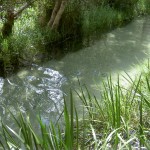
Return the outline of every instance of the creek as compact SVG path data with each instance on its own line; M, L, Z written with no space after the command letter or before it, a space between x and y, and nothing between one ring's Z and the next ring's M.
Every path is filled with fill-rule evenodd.
M146 16L147 17L140 17L134 20L129 24L123 27L119 28L107 33L102 35L101 38L96 38L96 36L92 36L84 40L83 39L82 47L76 51L78 45L67 46L62 49L73 49L68 53L59 59L53 59L41 64L33 64L30 68L21 70L16 74L4 79L5 78L0 77L0 116L7 122L13 125L10 121L10 116L6 108L8 108L15 114L17 114L19 108L23 113L25 112L30 115L31 120L34 121L37 114L40 114L43 122L47 123L51 120L56 121L63 109L63 95L68 96L69 94L70 88L75 89L79 88L78 78L82 84L86 84L90 91L97 95L98 95L99 91L99 87L101 84L103 79L105 79L107 75L112 74L120 74L124 71L133 74L137 71L136 66L140 63L144 62L150 55L150 17Z

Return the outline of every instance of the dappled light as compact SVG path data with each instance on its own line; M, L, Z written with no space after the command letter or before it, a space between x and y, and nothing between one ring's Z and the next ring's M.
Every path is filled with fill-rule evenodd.
M100 86L102 85L102 81L106 79L106 77L110 75L123 74L124 71L129 73L133 78L137 72L136 67L139 63L145 61L149 57L150 51L150 46L149 48L150 40L150 30L148 27L148 23L150 26L150 17L143 17L135 20L131 23L124 27L116 29L109 33L104 34L103 38L94 41L90 41L89 46L85 47L78 51L74 52L73 51L69 53L65 56L56 60L50 61L41 65L34 65L28 70L23 70L19 72L15 75L5 80L1 78L0 83L1 98L1 103L16 110L18 106L23 112L30 112L34 116L40 112L40 114L47 122L51 119L56 117L62 112L63 104L63 96L67 96L70 88L74 89L78 89L79 84L78 79L82 84L86 84L89 89L96 95L99 96ZM142 29L145 24L147 24L147 28ZM77 48L73 46L72 49ZM4 117L7 114L3 114Z

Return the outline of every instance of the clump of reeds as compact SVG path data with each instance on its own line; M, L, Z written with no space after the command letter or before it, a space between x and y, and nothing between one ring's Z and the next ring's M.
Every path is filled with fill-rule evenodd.
M80 90L76 92L80 99L83 105L83 118L82 115L78 114L78 110L75 108L74 99L71 91L70 96L70 101L69 110L65 100L64 103L63 122L58 122L57 125L51 122L48 127L41 121L40 117L38 117L41 134L37 134L30 122L28 117L24 117L22 113L19 113L19 117L16 117L10 112L17 127L18 131L9 127L2 122L2 128L0 134L0 144L3 149L22 149L53 150L60 150L64 149L68 150L79 149L103 149L128 149L130 150L135 148L142 149L140 148L150 149L150 139L149 141L150 133L150 83L149 79L150 75L149 64L147 68L147 73L142 73L134 80L127 74L126 80L130 83L130 87L124 87L121 85L119 77L118 78L117 83L113 83L111 76L107 78L107 81L103 83L103 91L99 94L101 94L101 99L97 99L96 97L91 94L87 88L80 85Z

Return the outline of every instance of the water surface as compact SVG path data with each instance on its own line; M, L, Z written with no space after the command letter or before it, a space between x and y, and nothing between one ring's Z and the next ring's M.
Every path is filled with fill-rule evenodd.
M0 116L9 123L10 118L4 105L8 108L16 115L19 107L23 113L24 112L29 113L33 122L36 115L40 113L41 116L44 122L47 123L51 120L58 120L58 114L62 113L63 105L63 95L67 96L70 88L74 89L78 88L78 78L81 83L85 83L90 90L97 95L99 92L98 86L101 85L102 80L106 78L107 75L112 74L122 73L123 71L130 72L136 72L136 66L139 62L143 62L149 57L150 53L150 17L145 17L141 18L137 18L129 24L124 27L116 29L102 36L100 40L92 37L85 39L82 44L84 45L80 50L74 51L78 46L78 45L70 47L72 52L65 55L63 58L51 60L43 64L33 64L31 68L25 70L21 70L17 74L5 79L0 78ZM69 49L66 46L65 49Z

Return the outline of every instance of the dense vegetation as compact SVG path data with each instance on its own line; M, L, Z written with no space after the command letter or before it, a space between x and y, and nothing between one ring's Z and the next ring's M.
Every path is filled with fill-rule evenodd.
M56 46L58 42L65 41L69 39L75 40L75 38L80 38L82 43L82 39L98 32L100 33L107 30L123 24L129 21L133 18L137 16L149 13L150 4L148 0L93 0L88 0L84 1L78 0L46 0L42 1L38 0L23 0L15 1L7 0L3 1L1 0L0 3L0 30L1 28L0 37L0 64L1 72L2 76L10 74L15 71L20 67L24 66L28 66L35 62L39 62L43 54L48 52L44 50L48 47L49 56L50 54L50 45Z
M129 87L124 87L120 82L119 76L117 82L113 84L111 77L107 77L109 78L103 84L103 91L100 92L101 98L102 99L98 99L90 93L86 87L80 84L80 90L76 91L76 93L79 97L82 103L80 111L83 108L83 115L79 114L79 107L77 110L74 103L76 100L73 96L72 91L70 94L70 108L68 108L65 101L64 110L62 113L63 120L59 120L56 124L50 122L49 127L42 123L40 117L37 118L39 122L40 133L36 132L30 122L29 116L24 116L21 112L17 118L10 112L15 123L17 128L13 129L6 125L2 121L2 126L0 142L1 147L9 149L15 148L16 149L28 149L45 150L59 150L88 149L101 150L114 149L112 150L120 149L118 150L127 149L131 150L134 149L150 149L150 79L149 81L150 74L150 70L149 66L143 66L144 70L140 71L142 72L134 81L127 73L124 79L129 82Z
M79 91L70 91L70 107L67 106L64 99L64 109L60 118L64 118L55 124L51 123L47 127L41 120L40 116L37 118L39 122L38 128L41 129L40 133L36 133L27 115L21 113L17 116L14 116L11 111L9 112L12 116L12 121L16 123L16 128L12 129L8 126L6 126L2 119L0 129L0 149L26 149L30 150L34 149L41 150L60 150L64 149L68 150L79 149L127 149L131 150L136 148L141 149L150 149L150 79L150 68L149 62L144 71L142 70L140 75L134 80L127 74L124 78L128 81L129 85L128 87L123 87L118 76L117 83L113 83L111 77L107 77L107 81L103 83L103 89L100 93L101 100L91 94L89 90L79 82L80 86ZM42 0L13 0L1 0L0 3L0 60L0 75L7 75L15 71L20 67L31 65L34 62L38 63L41 59L41 54L46 53L47 55L46 47L50 52L52 47L63 41L79 39L87 38L93 34L100 34L113 28L127 23L135 17L150 13L150 5L149 0ZM74 103L76 100L73 96L72 92L75 92L81 101L82 105L80 110L83 109L83 115L79 112Z

